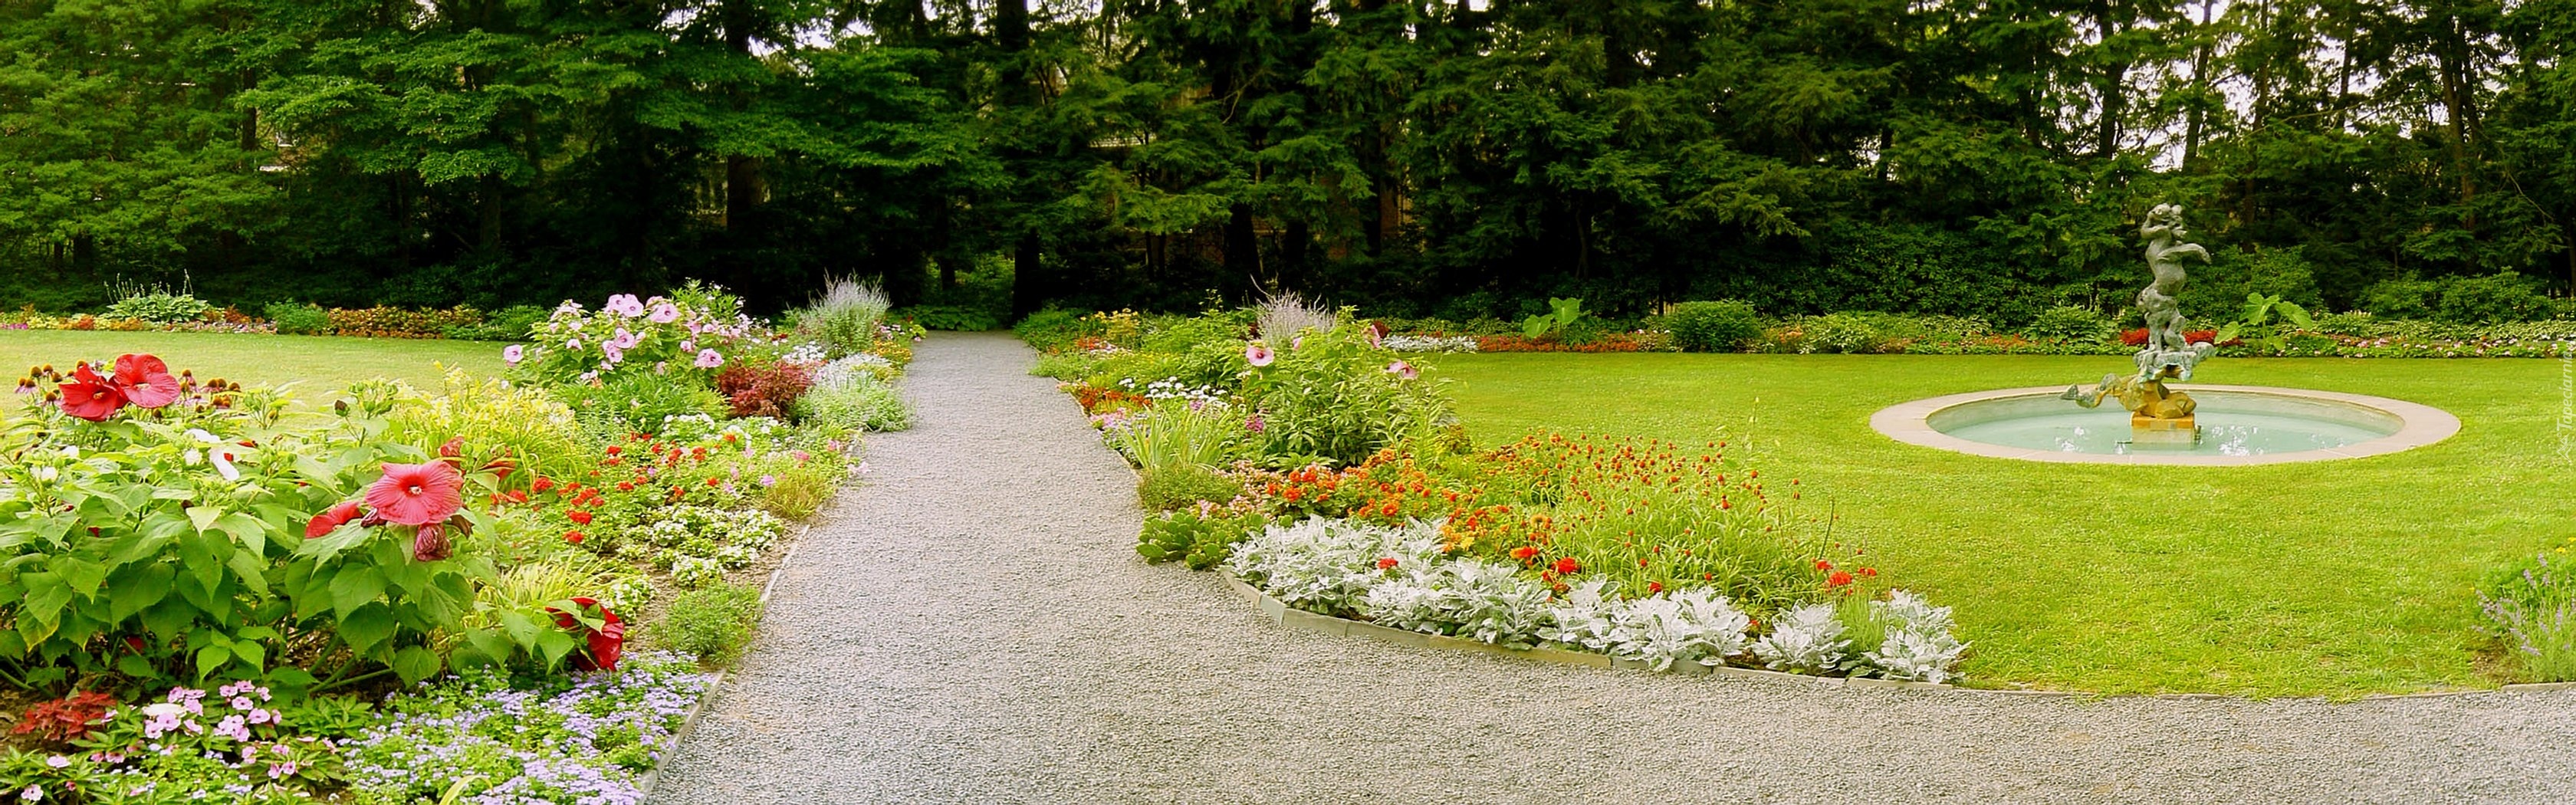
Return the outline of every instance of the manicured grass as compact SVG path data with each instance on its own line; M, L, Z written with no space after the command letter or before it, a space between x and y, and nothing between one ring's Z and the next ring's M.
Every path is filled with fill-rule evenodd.
M0 331L0 370L13 380L32 365L49 364L67 370L77 360L106 362L123 353L151 353L163 359L174 371L192 369L199 379L217 378L247 384L282 384L295 381L298 398L310 399L342 389L352 382L380 377L406 380L417 387L436 388L444 365L483 375L500 371L499 344L457 341L258 335L211 333L60 331Z
M1975 643L1964 670L1974 685L2108 691L2338 696L2495 685L2477 657L2487 647L2474 590L2497 566L2565 537L2576 499L2560 492L2571 465L2560 454L2561 364L2548 360L2223 359L2203 366L2198 382L2298 387L2389 396L2444 408L2464 421L2461 434L2435 446L2369 459L2231 468L2062 465L1983 458L1897 443L1867 426L1869 414L1889 404L1954 392L2084 382L2127 365L2120 357L1964 357L1620 354L1454 355L1433 359L1479 444L1503 443L1535 429L1752 444L1765 477L1802 479L1804 513L1837 518L1836 538L1860 541L1895 580L1956 608L1962 637Z

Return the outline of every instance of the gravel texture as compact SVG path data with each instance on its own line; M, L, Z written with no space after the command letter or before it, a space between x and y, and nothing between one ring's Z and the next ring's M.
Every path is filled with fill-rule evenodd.
M2576 802L2576 689L2355 702L2026 697L1949 691L1849 689L1789 681L1673 676L1574 667L1293 631L1268 622L1213 575L1142 563L1132 548L1139 523L1130 474L1050 380L1025 375L1034 355L1008 336L939 334L923 344L903 386L920 410L915 430L870 438L866 480L803 540L782 574L755 647L667 766L654 803L826 803L1857 802Z

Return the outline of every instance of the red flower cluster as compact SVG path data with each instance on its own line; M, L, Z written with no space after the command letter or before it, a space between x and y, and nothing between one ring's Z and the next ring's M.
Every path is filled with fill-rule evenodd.
M453 545L446 532L449 528L470 532L472 522L463 513L463 474L448 459L420 464L384 464L383 475L363 492L360 500L343 501L309 519L305 531L307 538L319 538L355 520L361 527L389 525L414 526L413 560L427 562L443 560L453 555Z
M614 671L621 657L625 628L622 618L591 597L570 598L584 616L596 611L600 625L594 628L574 613L551 607L546 609L558 627L580 631L586 638L585 650L573 658L574 668L585 671Z
M148 354L125 354L115 359L111 375L102 377L86 361L75 368L71 380L60 384L62 410L68 415L91 421L104 421L128 403L144 409L159 408L177 400L180 394L180 381L170 373L163 360Z

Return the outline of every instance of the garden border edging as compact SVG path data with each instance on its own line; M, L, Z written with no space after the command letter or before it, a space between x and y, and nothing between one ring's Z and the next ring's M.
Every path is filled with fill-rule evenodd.
M680 726L674 730L667 744L655 759L654 766L638 777L637 788L644 803L651 803L662 771L672 754L695 728L729 674L729 670L719 669L709 676L705 686ZM758 600L765 608L783 572L812 528L810 523L796 524L797 532L764 583Z
M1656 672L1645 662L1616 659L1606 655L1549 648L1513 649L1460 638L1409 631L1294 609L1229 573L1218 573L1232 593L1254 604L1265 618L1284 627L1335 635L1358 636L1409 647L1460 650L1558 664L1692 676L1720 676L1823 688L1943 691L1969 695L2097 699L2139 697L2191 701L2255 701L2249 697L2211 693L2107 694L2063 690L1970 688L1950 684L1857 677L1828 677L1731 666L1709 666L1698 663L1677 663L1671 670ZM2493 689L2442 690L2399 694L2371 694L2354 701L2442 698L2495 694L2515 694L2576 689L2576 681L2533 683L2508 683Z

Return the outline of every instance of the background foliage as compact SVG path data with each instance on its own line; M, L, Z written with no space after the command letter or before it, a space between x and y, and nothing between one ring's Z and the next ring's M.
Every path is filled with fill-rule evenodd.
M2530 307L2472 287L2458 296L2374 284L2521 273L2496 284L2565 288L2576 224L2576 1L2440 0L2394 5L2328 0L2139 0L1671 2L1664 0L1291 0L1114 0L1090 5L924 0L669 0L615 4L507 0L212 0L183 4L33 0L1 4L0 179L0 304L96 309L119 283L162 282L250 311L283 299L346 307L507 307L699 278L741 289L761 312L789 307L827 276L880 277L893 302L965 327L1044 307L1182 309L1286 286L1390 315L1517 319L1569 296L1606 315L1640 315L1669 300L1739 298L1775 315L1851 310L1974 315L2017 326L2061 303L2112 311L2146 278L2133 244L2136 219L2155 201L2183 202L2229 300L2253 290L2336 311L2384 301L2457 316Z

